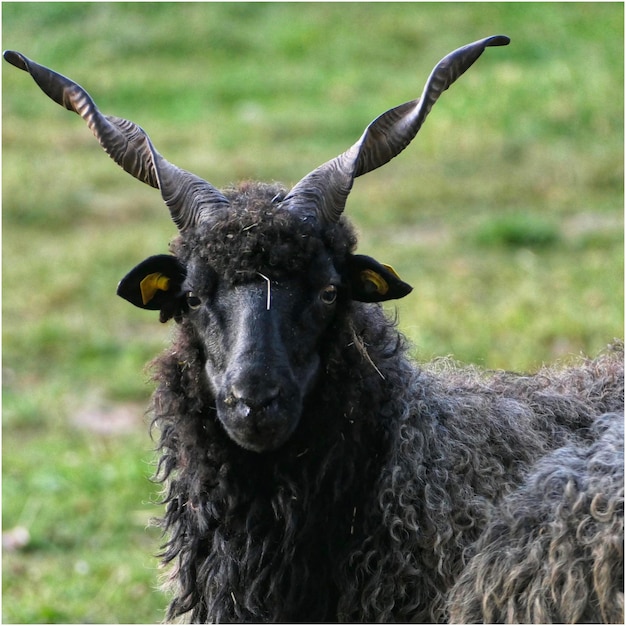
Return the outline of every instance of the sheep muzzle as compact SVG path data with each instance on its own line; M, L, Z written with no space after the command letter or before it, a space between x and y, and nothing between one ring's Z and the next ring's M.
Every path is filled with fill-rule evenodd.
M270 383L245 388L241 385L234 384L223 398L218 400L218 414L221 422L230 438L242 447L257 452L265 452L275 450L284 444L298 425L302 404L296 389L289 389L294 386L287 384L288 390Z

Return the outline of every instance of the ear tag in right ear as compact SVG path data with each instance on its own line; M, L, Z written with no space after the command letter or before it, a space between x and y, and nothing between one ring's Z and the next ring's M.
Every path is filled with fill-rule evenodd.
M163 274L158 272L147 275L140 283L140 288L143 305L148 304L154 297L157 291L168 291L170 286L170 278Z
M376 292L380 295L384 295L389 291L389 286L386 280L378 273L371 269L362 270L360 275L364 285L373 286Z

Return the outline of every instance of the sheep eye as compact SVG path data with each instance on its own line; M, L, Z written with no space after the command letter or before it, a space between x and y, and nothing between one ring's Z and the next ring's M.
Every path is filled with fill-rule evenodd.
M329 285L323 289L320 293L320 297L321 301L325 304L330 305L334 303L337 297L337 287L333 285Z
M193 310L197 309L201 306L202 302L200 298L193 292L188 292L186 295L186 299L188 307Z

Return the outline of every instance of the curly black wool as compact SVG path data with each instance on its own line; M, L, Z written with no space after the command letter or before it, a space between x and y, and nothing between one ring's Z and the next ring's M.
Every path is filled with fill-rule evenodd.
M247 182L225 190L224 194L231 203L226 214L217 213L211 221L202 223L172 242L172 252L185 263L192 263L207 269L210 274L231 285L246 282L261 272L277 281L286 276L303 274L315 270L315 257L323 253L330 254L334 263L340 268L346 255L356 247L356 236L350 225L343 219L337 224L327 224L322 227L318 221L276 206L270 201L274 198L283 196L286 191L281 185L270 185L254 182Z
M590 429L593 440L591 446L573 442L549 454L538 462L521 486L503 500L472 550L473 556L459 578L449 598L450 620L457 623L624 623L624 571L623 562L624 510L624 424L622 415L610 413L595 420Z

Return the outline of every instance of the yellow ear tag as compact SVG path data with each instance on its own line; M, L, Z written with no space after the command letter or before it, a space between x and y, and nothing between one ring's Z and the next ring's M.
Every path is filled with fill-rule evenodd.
M376 290L379 295L384 295L388 292L389 288L388 284L381 275L370 269L366 269L361 272L361 278L364 282L368 282L374 285Z
M397 278L401 281L400 277L393 267L389 265L383 264L382 265Z
M161 273L153 273L148 275L140 282L140 287L143 305L148 304L154 297L158 290L165 291L169 291L170 279Z

